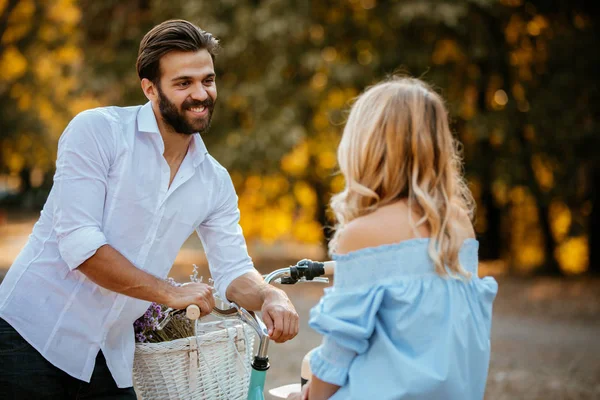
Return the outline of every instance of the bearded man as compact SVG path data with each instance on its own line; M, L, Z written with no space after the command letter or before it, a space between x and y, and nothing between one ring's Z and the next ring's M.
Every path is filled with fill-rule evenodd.
M143 92L149 101L143 106L98 108L82 112L71 121L60 138L53 186L42 212L27 243L9 270L0 288L0 399L45 398L68 399L136 399L131 383L134 348L133 322L145 312L152 301L177 309L196 303L204 316L210 314L214 303L211 287L200 282L174 288L165 280L182 245L195 230L203 243L216 289L221 297L249 309L261 311L271 339L279 343L293 338L298 332L298 315L284 292L265 283L249 257L240 226L236 192L228 173L207 151L201 137L208 132L217 96L214 61L220 43L211 35L188 21L170 20L155 27L141 40L137 62L137 69Z

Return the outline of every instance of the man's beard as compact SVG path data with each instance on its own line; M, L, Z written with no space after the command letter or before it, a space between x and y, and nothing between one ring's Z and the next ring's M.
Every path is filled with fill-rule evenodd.
M163 120L175 130L173 131L183 134L190 135L197 132L202 134L208 131L210 127L214 105L213 99L209 96L203 101L188 99L181 105L180 111L175 104L171 102L161 89L160 86L157 86L158 93L159 107ZM184 114L187 109L203 106L207 109L207 116L198 118L190 118Z

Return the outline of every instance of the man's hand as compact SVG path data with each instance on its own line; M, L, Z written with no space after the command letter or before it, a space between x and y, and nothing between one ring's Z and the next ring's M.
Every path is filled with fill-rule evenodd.
M201 316L206 316L211 312L215 304L212 289L209 285L202 283L191 282L178 287L173 287L169 300L166 305L174 309L185 309L188 305L195 304L200 308Z
M282 343L295 337L298 333L299 317L294 307L287 296L283 291L271 286L267 286L263 288L264 301L261 309L263 320L268 330L270 339L278 343Z
M291 339L296 336L298 329L298 314L285 293L285 292L266 283L260 274L256 271L251 271L239 277L232 281L227 289L227 299L248 310L261 310L263 320L267 328L270 339L280 343Z

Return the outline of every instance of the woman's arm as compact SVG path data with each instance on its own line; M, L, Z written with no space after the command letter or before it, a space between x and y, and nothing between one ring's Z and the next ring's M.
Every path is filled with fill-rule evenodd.
M317 376L312 375L312 377L303 387L301 393L295 393L288 395L287 400L313 400L328 399L335 394L340 387L336 385L325 382L316 377Z
M317 377L313 375L311 379L309 388L308 389L308 395L307 399L311 400L315 400L328 399L336 393L340 387L336 385L322 381Z

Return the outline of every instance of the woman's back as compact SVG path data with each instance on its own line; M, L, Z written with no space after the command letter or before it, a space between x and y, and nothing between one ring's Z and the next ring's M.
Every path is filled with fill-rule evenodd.
M332 398L355 399L376 395L376 399L482 399L485 386L490 350L491 306L498 287L493 279L478 279L477 274L477 255L478 243L472 236L472 229L467 217L463 217L464 237L458 258L463 269L472 274L472 278L442 277L437 273L428 253L428 228L423 226L415 233L411 227L410 219L418 219L418 215L409 216L407 203L397 202L351 222L340 234L335 259L337 264L334 284L311 313L310 326L325 336L324 344L313 356L311 363L312 372L321 379L342 386Z

